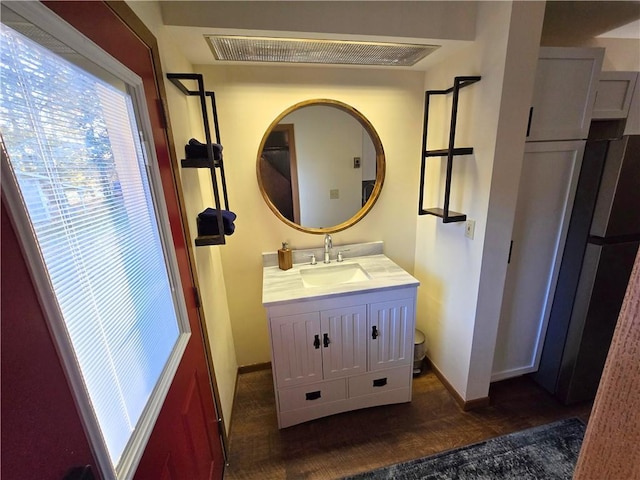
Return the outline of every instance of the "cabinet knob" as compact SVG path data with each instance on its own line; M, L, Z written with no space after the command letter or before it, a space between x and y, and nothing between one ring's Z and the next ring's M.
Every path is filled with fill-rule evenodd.
M379 333L376 326L372 326L372 339L377 339L377 338L379 335Z
M323 336L323 343L325 348L329 346L330 342L330 340L327 333L326 332Z
M314 339L313 346L316 348L314 349L319 349L320 345L320 342L319 335L314 335Z

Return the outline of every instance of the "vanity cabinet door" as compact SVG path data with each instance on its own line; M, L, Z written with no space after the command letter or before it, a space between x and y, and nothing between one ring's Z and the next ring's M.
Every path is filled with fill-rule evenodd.
M301 314L272 318L270 323L273 353L274 374L278 388L322 381L322 343L319 311Z
M402 299L379 303L370 304L368 338L369 336L369 370L372 371L385 369L407 364L413 361L414 332L414 298Z
M340 378L366 372L367 362L367 329L366 305L321 311L323 372L324 379Z

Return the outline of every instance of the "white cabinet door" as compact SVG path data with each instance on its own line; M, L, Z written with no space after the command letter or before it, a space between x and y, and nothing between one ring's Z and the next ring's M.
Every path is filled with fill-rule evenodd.
M552 304L558 272L584 150L584 141L526 143L512 238L512 247L504 291L501 315L494 357L492 381L499 380L536 371L538 367L549 313Z
M322 311L321 316L323 371L323 378L328 379L344 377L366 372L366 363L367 355L366 348L367 336L366 305Z
M586 139L589 131L596 91L605 49L595 48L572 48L542 47L539 53L529 127L527 133L527 141Z
M601 72L592 117L594 119L620 119L627 118L638 75L638 72L631 72L609 71L607 72Z
M369 317L369 370L374 371L407 364L413 361L414 331L414 298L408 298L394 301L370 304Z
M272 345L273 350L272 354L274 371L276 382L278 388L322 381L322 343L319 311L294 315L272 318L270 322Z
M366 372L367 364L367 331L366 304L351 307L272 318L270 323L273 348L273 358L277 388L310 383L328 379L344 377Z

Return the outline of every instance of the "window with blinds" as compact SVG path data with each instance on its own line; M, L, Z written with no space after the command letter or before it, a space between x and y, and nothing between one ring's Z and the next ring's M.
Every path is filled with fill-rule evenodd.
M117 468L180 336L187 329L172 283L172 274L163 242L145 153L141 144L132 98L123 82L106 74L95 75L99 68L81 59L69 48L51 38L44 39L48 49L3 23L1 33L0 128L5 155L19 192L35 243L48 277L47 282L65 326L96 419L113 466ZM77 65L85 65L92 73ZM2 321L23 321L16 318Z

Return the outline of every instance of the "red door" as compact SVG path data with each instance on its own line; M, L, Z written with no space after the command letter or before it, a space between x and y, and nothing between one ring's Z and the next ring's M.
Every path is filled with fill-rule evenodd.
M2 478L9 480L62 479L71 467L93 464L96 477L100 476L69 387L24 260L17 237L11 225L5 205L2 205L1 246L2 396L1 400L2 430ZM220 479L225 465L199 319L199 313L193 297L186 295L186 302L192 334L135 476L139 480L182 479ZM183 289L190 293L193 284L188 251L183 229L180 205L169 151L168 134L164 122L158 84L154 69L155 40L128 8L120 3L111 8L106 2L45 2L47 6L142 78L153 131L155 145Z

